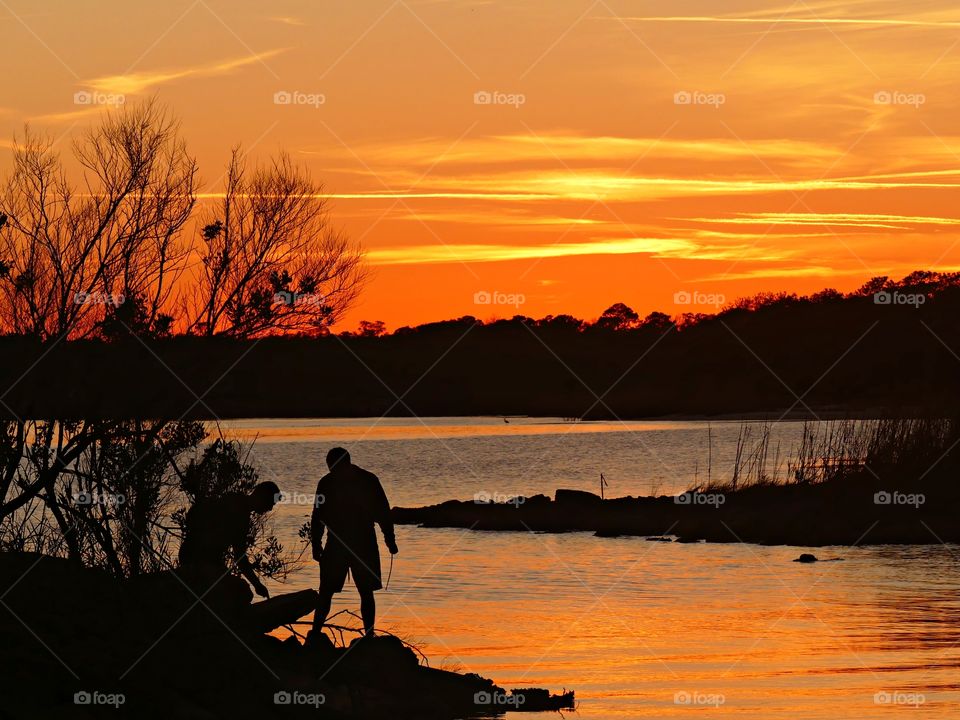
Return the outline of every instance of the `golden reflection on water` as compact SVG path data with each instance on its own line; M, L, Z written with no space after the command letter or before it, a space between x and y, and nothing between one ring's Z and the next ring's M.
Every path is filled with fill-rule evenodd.
M380 625L418 644L437 666L479 673L507 687L539 686L576 689L581 718L699 717L778 718L886 718L911 711L926 717L960 717L960 601L960 566L946 548L819 548L816 554L844 560L805 566L791 561L804 549L716 544L685 545L647 542L642 539L599 539L587 534L543 535L400 528L400 552L389 592L379 592ZM356 594L350 586L334 608L357 608ZM316 573L309 567L297 581L311 584ZM922 696L923 702L914 708L905 704Z
M350 440L398 440L470 437L494 437L578 433L633 432L668 430L680 424L673 422L639 421L635 422L603 421L568 421L558 418L546 418L506 417L484 418L422 418L418 419L398 418L367 418L327 420L321 419L234 420L220 421L219 426L229 437L247 440L269 441ZM208 422L208 430L215 433L217 425ZM683 423L687 428L692 423Z
M499 533L403 526L397 532L400 549L389 590L378 594L378 625L420 646L435 666L480 673L507 687L534 686L577 690L580 718L631 718L866 719L899 717L960 718L960 552L944 545L815 548L811 551L828 562L806 565L791 561L809 548L649 542L641 538L597 538L588 533L559 534ZM675 459L703 452L699 425L688 423L641 423L646 441L659 455L637 469L634 485L627 485L628 462L643 462L647 448L631 457L621 435L584 444L586 436L544 444L547 434L569 431L569 425L531 420L523 429L496 418L431 421L425 429L414 420L389 421L371 431L372 420L298 421L237 421L230 430L263 437L276 432L277 442L262 445L258 458L285 490L312 493L324 453L337 433L368 433L390 442L348 443L362 462L380 474L394 505L428 504L453 497L470 498L478 488L520 493L566 486L592 490L593 462L619 460L618 490L635 493L652 472L673 473ZM286 504L274 511L274 526L288 550L300 552L296 531L310 510ZM316 564L307 563L282 586L273 584L272 593L316 585ZM358 609L358 597L349 582L332 609ZM445 433L463 434L451 451L433 436ZM500 442L495 434L529 432L539 436ZM563 480L580 461L580 486ZM715 436L736 438L736 427L715 430Z

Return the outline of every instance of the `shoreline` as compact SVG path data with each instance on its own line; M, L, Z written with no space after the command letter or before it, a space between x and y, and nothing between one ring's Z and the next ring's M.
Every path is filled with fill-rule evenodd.
M688 492L678 496L602 498L586 491L557 489L554 498L543 495L497 503L451 500L435 505L411 508L396 507L392 510L394 523L429 528L451 527L483 531L544 532L548 533L591 532L598 537L634 536L651 538L676 537L676 542L739 542L762 545L788 545L802 547L960 543L960 529L955 521L960 502L955 492L927 496L920 492L878 491L866 481L852 481L841 484L770 485L744 488L733 492Z
M215 573L213 584L184 570L156 572L122 580L63 558L33 553L0 552L0 593L4 598L0 627L9 671L0 676L0 689L11 717L120 717L275 718L304 717L358 720L381 718L448 720L463 717L497 717L506 709L524 712L556 711L575 707L574 691L553 694L542 688L504 688L477 674L433 668L417 648L386 632L347 643L342 636L360 630L330 623L318 641L307 647L295 634L281 640L269 634L279 627L296 625L317 606L316 591L303 590L252 603L244 581Z

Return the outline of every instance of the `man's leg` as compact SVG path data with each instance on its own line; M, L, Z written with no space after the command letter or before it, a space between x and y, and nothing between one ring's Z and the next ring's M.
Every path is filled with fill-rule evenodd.
M321 583L319 591L319 596L317 606L314 615L313 628L313 632L319 635L322 631L322 628L329 614L332 602L333 593L326 590Z
M372 637L374 629L376 614L376 604L373 590L366 589L359 591L360 595L360 602L361 616L363 623L365 634Z

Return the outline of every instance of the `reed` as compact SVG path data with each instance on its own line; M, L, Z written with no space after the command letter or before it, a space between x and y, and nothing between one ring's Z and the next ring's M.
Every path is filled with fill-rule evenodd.
M779 441L773 442L773 423L742 423L738 436L731 475L725 480L714 480L708 459L707 483L694 482L697 490L734 492L748 487L795 484L819 484L854 480L872 481L876 484L896 483L898 487L932 488L947 486L954 488L955 469L960 455L960 421L952 418L907 418L898 417L870 420L847 419L805 422L798 445L784 456Z

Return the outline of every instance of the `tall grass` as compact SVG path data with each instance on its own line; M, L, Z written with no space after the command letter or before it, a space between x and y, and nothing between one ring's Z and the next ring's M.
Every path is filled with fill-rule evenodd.
M709 481L698 489L731 492L748 487L797 484L818 484L856 479L880 483L896 483L898 487L954 486L955 471L960 450L960 421L950 418L888 418L876 420L855 420L805 421L798 447L783 455L779 442L773 443L773 424L745 423L741 425L730 480ZM708 477L713 477L708 467Z

